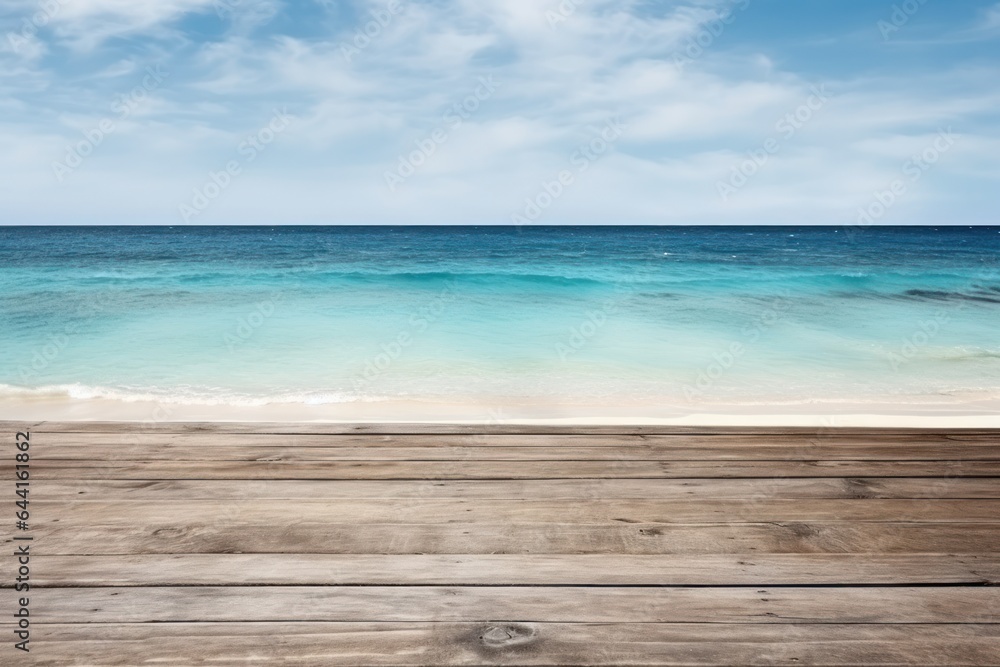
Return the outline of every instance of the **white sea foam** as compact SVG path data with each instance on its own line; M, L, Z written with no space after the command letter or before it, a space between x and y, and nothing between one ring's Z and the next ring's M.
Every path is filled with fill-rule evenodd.
M212 388L159 390L147 388L117 388L76 384L47 385L33 388L0 384L0 399L29 400L101 400L131 403L149 402L185 405L251 407L281 404L321 405L360 402L376 402L388 400L384 397L356 395L333 391L289 392L266 396L239 393Z

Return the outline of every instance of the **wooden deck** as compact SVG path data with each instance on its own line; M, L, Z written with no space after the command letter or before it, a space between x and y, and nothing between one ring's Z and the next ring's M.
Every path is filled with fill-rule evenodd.
M15 558L0 558L1 665L85 665L998 665L1000 655L1000 433L990 431L617 428L195 424L6 423L4 548L10 554L31 535L30 655L14 650ZM14 437L30 427L30 531L14 531Z

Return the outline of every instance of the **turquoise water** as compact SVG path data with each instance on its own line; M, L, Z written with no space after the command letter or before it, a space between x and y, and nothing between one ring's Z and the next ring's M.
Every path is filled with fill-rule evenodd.
M144 399L202 404L333 403L403 399L472 400L483 397L694 404L741 404L867 400L925 401L943 397L1000 397L1000 229L994 228L471 228L134 228L1 228L0 239L0 396Z

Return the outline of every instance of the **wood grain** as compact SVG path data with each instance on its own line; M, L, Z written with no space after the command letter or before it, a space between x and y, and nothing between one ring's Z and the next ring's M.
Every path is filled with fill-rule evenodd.
M892 478L915 477L950 479L960 477L1000 477L1000 460L884 461L605 461L335 461L314 462L234 461L103 461L91 459L75 461L55 461L40 459L33 465L34 477L39 480L172 479L386 479L594 479L670 479L711 478L716 479L814 477L879 477ZM13 476L13 463L0 461L0 475Z
M272 522L255 524L233 517L213 520L197 523L175 521L152 525L128 524L76 526L60 521L36 530L33 553L53 555L104 555L200 553L447 554L635 554L878 553L1000 553L1000 523L916 523L912 522L854 523L801 522L744 524L570 524L556 523L346 524L293 521L276 525ZM4 538L5 548L14 543L9 536Z
M1000 584L1000 554L903 554L683 555L633 556L617 555L366 555L254 554L176 554L172 555L134 555L111 559L101 556L36 556L35 585L51 587L270 585L381 585L510 586L539 585L562 586L736 586Z
M811 624L779 625L710 623L602 623L598 624L515 622L455 623L202 623L108 624L39 624L36 638L41 648L29 662L40 667L131 667L146 663L191 665L250 664L326 667L332 665L426 666L513 665L605 665L609 664L686 666L695 665L818 665L929 666L994 664L1000 651L1000 625Z
M421 480L169 480L79 481L41 480L34 483L38 498L46 500L100 500L104 499L174 501L226 501L234 499L282 499L295 500L403 498L526 499L727 499L752 500L769 498L780 499L930 499L943 498L966 499L1000 499L1000 483L994 478L858 478L677 479L467 480L440 480L429 482Z
M950 587L794 587L742 588L613 587L361 586L294 586L250 587L234 585L209 587L75 588L48 588L35 590L33 604L38 616L54 623L249 622L322 621L420 622L521 621L581 623L618 622L714 622L786 624L804 623L993 623L1000 608L1000 588L984 586ZM12 608L13 591L0 591L2 608Z
M675 524L790 522L880 522L889 521L975 523L1000 519L1000 500L920 499L916 500L858 499L824 499L672 500L622 499L514 500L493 499L486 504L476 499L358 499L296 500L293 507L285 500L237 499L212 503L180 500L169 504L151 501L37 501L32 504L35 525L41 528L60 521L78 527L93 525L157 525L239 521L275 525L293 520L304 522L372 525L385 524L485 523L635 524L644 523Z

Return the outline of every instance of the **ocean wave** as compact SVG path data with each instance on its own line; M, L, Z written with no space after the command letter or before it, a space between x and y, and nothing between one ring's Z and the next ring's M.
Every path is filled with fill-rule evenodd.
M1000 359L1000 350L981 348L946 348L944 349L930 349L925 351L921 356L933 361L943 361L947 362L956 361L960 362L965 361L980 361L986 359Z
M473 282L494 285L499 281L514 281L537 284L564 286L598 286L615 283L614 279L607 279L553 274L504 272L454 272L442 271L420 272L366 272L354 271L352 272L320 272L313 274L306 274L305 277L314 277L322 279L339 279L350 281L377 283L387 281L418 284L431 283Z
M883 289L876 289L876 284L871 288L860 290L838 290L831 292L831 296L847 299L887 300L900 301L935 302L968 302L984 304L1000 304L1000 287L996 286L974 287L965 289L917 288L912 288L899 291L887 291Z
M513 263L499 267L466 266L463 271L438 263L425 265L428 270L421 270L420 264L411 262L400 269L356 267L352 264L318 263L268 267L248 266L220 270L216 267L180 266L171 273L145 270L74 272L75 284L86 287L133 288L147 287L162 290L171 285L191 289L210 286L247 288L290 289L312 285L363 284L407 285L432 288L451 284L548 286L553 287L604 287L636 284L711 289L737 289L740 293L754 289L788 288L793 291L825 292L842 298L959 299L987 302L1000 299L1000 287L993 285L951 291L936 286L954 284L970 285L973 276L950 272L914 273L891 271L871 271L858 268L821 268L817 271L802 271L788 268L775 272L751 265L738 269L723 269L715 262L675 263L668 257L651 257L652 262L636 258L620 263L613 262L597 267L553 266L551 272ZM37 285L34 291L42 295L53 290Z
M181 271L171 275L159 274L120 274L104 272L84 275L77 279L77 284L87 286L148 285L174 284L187 285L213 284L224 285L233 282L241 284L270 285L275 288L290 287L303 283L350 282L382 283L386 282L424 284L460 282L496 283L503 280L568 286L599 285L617 282L613 278L591 277L529 272L423 271L363 271L288 267L287 269L251 271L247 273L210 271Z
M923 300L946 301L970 301L974 302L1000 304L1000 289L993 287L989 287L967 290L969 291L947 290L917 289L910 289L903 292L904 296Z

